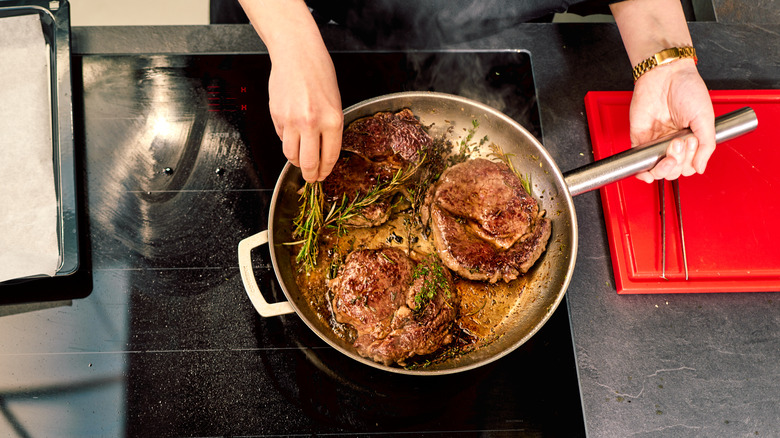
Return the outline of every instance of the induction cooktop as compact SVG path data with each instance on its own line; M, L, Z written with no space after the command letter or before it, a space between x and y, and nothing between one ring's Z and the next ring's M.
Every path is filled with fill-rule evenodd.
M78 59L82 82L88 197L97 284L128 284L128 351L140 352L129 356L126 375L126 432L130 435L217 435L466 436L585 436L566 302L530 341L494 363L459 374L427 377L396 375L360 364L328 346L295 315L264 319L255 313L238 280L236 248L239 239L266 229L272 190L285 161L267 109L270 60L266 55L170 55L162 56L86 56ZM460 95L488 104L518 121L541 140L541 133L530 54L523 51L333 52L344 108L365 99L392 92L430 90ZM272 299L283 300L266 248L255 252L253 262L259 285Z

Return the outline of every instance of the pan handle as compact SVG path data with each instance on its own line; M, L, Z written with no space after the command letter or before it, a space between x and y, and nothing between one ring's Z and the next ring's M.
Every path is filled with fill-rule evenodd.
M691 129L685 129L647 144L638 146L565 173L564 177L572 197L653 168L666 154L669 144L675 138L692 135ZM752 131L756 129L758 122L756 115L753 109L748 106L720 116L715 119L716 143L720 143Z
M266 230L246 238L240 241L238 247L238 254L240 270L242 281L249 297L252 303L259 314L264 317L270 317L293 313L294 310L288 301L273 303L268 303L263 296L257 284L252 267L251 256L252 249L268 243L268 231Z

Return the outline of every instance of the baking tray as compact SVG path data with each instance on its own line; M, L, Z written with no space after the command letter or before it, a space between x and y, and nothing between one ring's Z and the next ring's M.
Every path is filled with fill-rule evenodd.
M31 0L0 0L0 18L24 15L39 15L45 40L49 55L51 93L52 137L55 190L57 201L57 230L59 250L59 259L55 276L64 276L74 274L79 268L78 222L73 129L71 73L70 62L70 6L67 1ZM1 284L18 281L12 280Z
M759 125L755 131L718 145L704 174L680 178L679 182L689 278L685 280L680 239L670 183L666 182L666 280L662 279L661 238L661 221L658 189L656 184L647 184L632 177L600 189L617 292L621 294L644 293L687 293L780 291L780 161L780 90L719 90L710 92L716 116L747 106L755 110ZM595 160L604 158L629 148L629 108L632 92L589 92L584 99Z

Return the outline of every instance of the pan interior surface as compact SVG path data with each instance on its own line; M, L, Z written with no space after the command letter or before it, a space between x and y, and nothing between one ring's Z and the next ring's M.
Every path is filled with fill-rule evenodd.
M345 126L357 119L383 111L395 112L405 108L412 110L433 137L446 136L457 145L476 127L475 138L487 137L488 141L478 149L478 156L487 157L490 153L489 144L496 144L509 156L515 168L531 179L532 193L552 223L552 233L546 250L530 271L521 278L508 284L513 295L511 309L501 321L495 321L495 331L491 341L470 352L452 357L423 368L409 369L382 365L360 356L351 345L335 333L328 323L320 318L296 285L291 246L284 244L291 241L292 220L297 214L299 190L303 183L299 170L288 163L279 178L272 199L269 224L269 241L273 265L285 295L305 323L326 342L351 358L373 367L397 373L417 375L447 374L468 370L487 364L515 350L537 332L551 316L563 298L570 279L576 257L577 239L577 224L572 200L559 169L537 139L513 120L486 105L460 97L436 92L404 92L379 97L356 104L345 110Z

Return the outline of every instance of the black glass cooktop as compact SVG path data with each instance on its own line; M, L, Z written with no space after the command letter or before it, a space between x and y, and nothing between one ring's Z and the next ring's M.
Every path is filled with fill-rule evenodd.
M404 376L377 370L350 359L323 343L295 314L264 319L256 313L244 291L239 275L236 249L239 241L266 228L272 189L285 162L267 110L270 60L264 55L201 55L197 56L91 56L74 59L76 133L83 137L84 201L93 283L92 293L44 320L31 314L23 321L69 327L80 335L42 340L36 348L47 358L54 383L50 392L15 392L16 400L44 404L68 399L68 409L80 411L84 424L59 426L78 433L141 436L247 435L252 436L585 436L566 302L531 340L506 357L474 370L446 376ZM333 53L345 107L364 99L396 91L432 90L470 97L503 111L540 137L539 121L529 54L522 51L487 52ZM255 251L253 264L261 289L269 296L284 299L272 271L267 247ZM17 430L33 434L45 418L12 417ZM114 370L94 381L84 378L84 371ZM16 412L6 397L4 412ZM80 356L90 365L73 364Z

